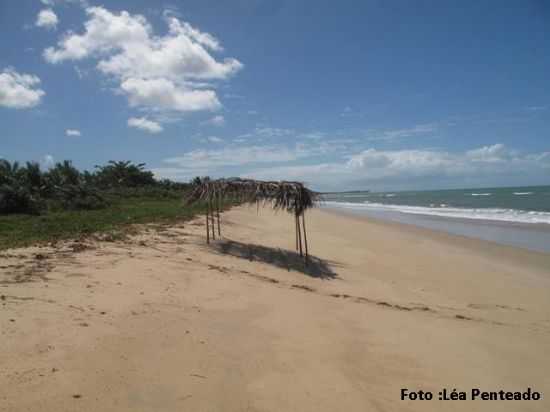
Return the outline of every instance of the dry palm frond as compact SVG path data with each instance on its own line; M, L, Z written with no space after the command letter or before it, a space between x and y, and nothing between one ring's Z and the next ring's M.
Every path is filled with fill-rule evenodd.
M191 204L200 202L232 200L242 203L248 203L271 204L274 209L279 210L284 210L298 216L302 215L304 211L314 206L318 199L318 195L299 182L283 181L278 182L274 181L263 181L248 179L223 179L213 180L206 178L201 179L197 179L193 188L186 198L186 204Z
M285 181L265 181L237 178L212 180L208 178L196 178L193 183L193 188L185 198L186 205L202 202L208 203L207 216L211 214L212 218L212 235L214 239L214 208L216 209L218 221L218 235L221 236L219 212L219 205L227 201L252 204L259 206L270 206L276 210L283 210L294 215L296 220L297 250L299 245L300 254L302 254L302 239L300 227L303 226L307 258L307 238L305 230L304 212L308 209L314 207L319 200L318 194L304 186L301 182ZM207 243L210 238L207 226ZM302 219L302 225L300 223L300 215Z

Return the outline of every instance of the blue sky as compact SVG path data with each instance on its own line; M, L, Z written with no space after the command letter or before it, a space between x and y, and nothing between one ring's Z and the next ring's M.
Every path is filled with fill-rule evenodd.
M504 185L548 184L550 173L550 4L544 0L506 1L299 1L238 0L234 1L163 1L0 0L0 156L10 160L38 160L46 167L57 161L71 158L77 167L89 168L112 159L144 162L160 177L186 180L196 175L243 176L270 179L297 179L323 190L350 189L397 190Z

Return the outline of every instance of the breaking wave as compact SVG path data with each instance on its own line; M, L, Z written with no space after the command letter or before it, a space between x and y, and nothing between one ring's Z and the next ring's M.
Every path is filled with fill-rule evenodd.
M356 210L366 210L391 211L410 214L435 216L453 218L522 223L539 223L550 224L550 212L520 210L516 209L492 208L467 208L447 207L442 204L440 207L430 207L386 204L367 202L357 203L330 201L324 201L324 205L330 207L342 208Z

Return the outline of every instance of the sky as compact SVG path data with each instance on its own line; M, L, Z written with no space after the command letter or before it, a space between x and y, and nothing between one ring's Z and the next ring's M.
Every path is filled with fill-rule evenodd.
M81 170L112 160L144 161L157 177L185 181L197 176L300 180L318 190L404 190L549 184L550 172L550 3L544 0L444 1L367 0L363 1L187 0L154 1L35 0L0 0L0 157L12 161L38 161L45 168L68 158Z

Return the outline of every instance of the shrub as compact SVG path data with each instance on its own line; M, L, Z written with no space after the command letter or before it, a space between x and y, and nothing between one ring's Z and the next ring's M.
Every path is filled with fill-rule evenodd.
M26 187L12 184L2 184L0 187L0 214L20 213L35 214L39 213L43 206L39 199Z

